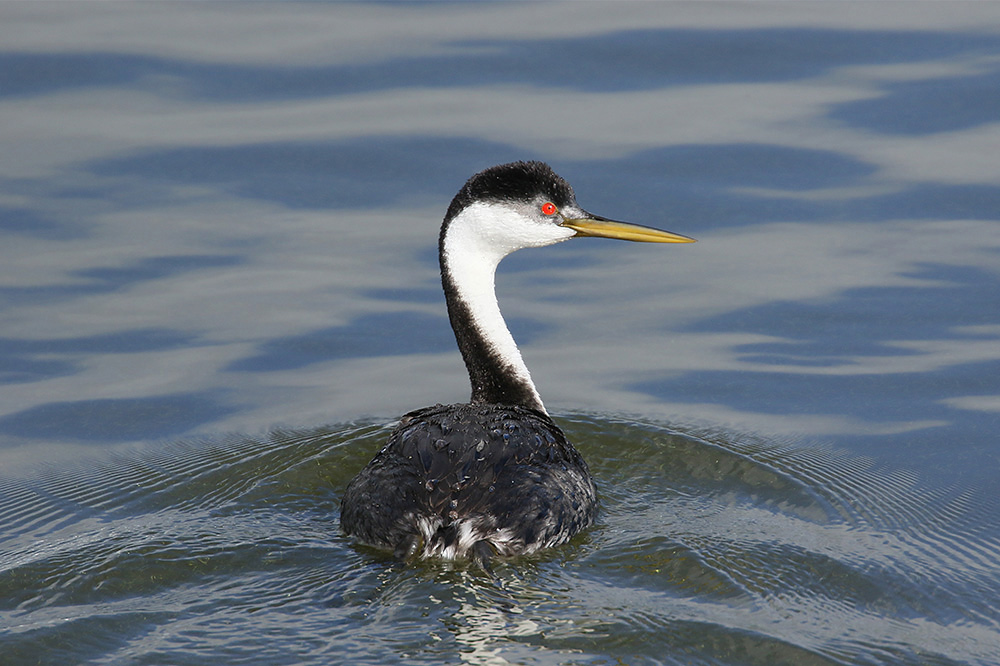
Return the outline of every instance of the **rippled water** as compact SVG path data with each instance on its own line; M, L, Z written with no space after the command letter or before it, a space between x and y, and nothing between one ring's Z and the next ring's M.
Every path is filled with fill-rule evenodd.
M385 426L353 425L253 439L174 444L158 452L131 454L2 486L5 566L0 592L6 624L5 654L11 663L64 663L91 658L116 663L200 663L219 658L231 663L419 663L596 663L613 658L628 663L987 663L996 653L999 540L977 527L997 510L996 500L961 492L926 492L911 475L894 473L831 450L735 439L724 433L684 433L651 424L583 415L564 418L568 432L591 462L603 500L597 526L567 546L499 565L492 576L467 565L435 562L405 565L367 548L355 547L338 535L337 506L342 489L385 439Z
M690 3L224 3L0 3L0 663L9 664L401 663L557 664L995 664L1000 662L1000 447L1000 159L1000 6L992 3ZM491 575L457 563L400 563L341 538L337 518L342 489L382 444L392 421L411 408L466 399L469 387L444 312L435 254L438 225L450 199L469 175L490 164L523 158L547 160L575 186L581 204L596 213L694 236L698 244L669 247L583 240L516 254L500 265L499 298L544 401L591 464L603 504L597 525L564 548L499 564Z

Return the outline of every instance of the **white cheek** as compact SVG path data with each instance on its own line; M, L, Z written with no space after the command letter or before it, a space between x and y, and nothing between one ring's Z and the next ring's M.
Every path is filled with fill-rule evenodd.
M541 247L566 240L574 236L575 232L568 228L559 226L556 222L541 221L528 217L516 208L498 203L476 203L467 207L451 223L452 229L450 235L461 236L466 247L475 249L475 253L495 263L508 254L519 249L531 247Z

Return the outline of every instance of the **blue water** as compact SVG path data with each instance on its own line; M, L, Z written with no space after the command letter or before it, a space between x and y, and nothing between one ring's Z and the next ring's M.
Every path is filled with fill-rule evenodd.
M1000 524L997 504L1000 445L1000 5L976 4L676 4L591 2L575 4L183 4L11 3L0 6L0 648L5 663L990 664L1000 662ZM377 450L397 415L428 404L466 400L468 385L444 312L435 256L437 230L448 202L467 177L483 167L515 159L544 159L574 185L580 203L592 212L694 236L697 245L655 246L586 239L516 254L501 265L498 296L547 406L590 462L603 504L597 526L563 549L501 564L491 577L459 564L399 564L340 536L337 506L345 484Z

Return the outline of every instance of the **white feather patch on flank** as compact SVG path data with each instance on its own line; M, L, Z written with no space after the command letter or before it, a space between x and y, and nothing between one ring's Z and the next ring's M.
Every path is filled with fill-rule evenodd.
M423 548L419 556L424 558L463 559L468 557L473 546L479 542L484 540L491 544L498 555L503 556L532 552L538 548L524 550L525 543L516 537L514 530L507 528L498 529L492 526L493 520L481 517L471 517L457 520L452 525L458 534L454 540L446 544L439 532L445 521L441 517L420 515L415 517L415 524L423 539Z

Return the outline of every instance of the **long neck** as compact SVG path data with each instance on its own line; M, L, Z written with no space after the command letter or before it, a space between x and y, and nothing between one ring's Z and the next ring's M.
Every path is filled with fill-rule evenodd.
M469 374L472 389L471 402L519 405L545 411L541 400L519 351L500 311L495 292L495 271L499 262L507 252L489 248L459 223L443 229L439 245L442 280L450 321Z

